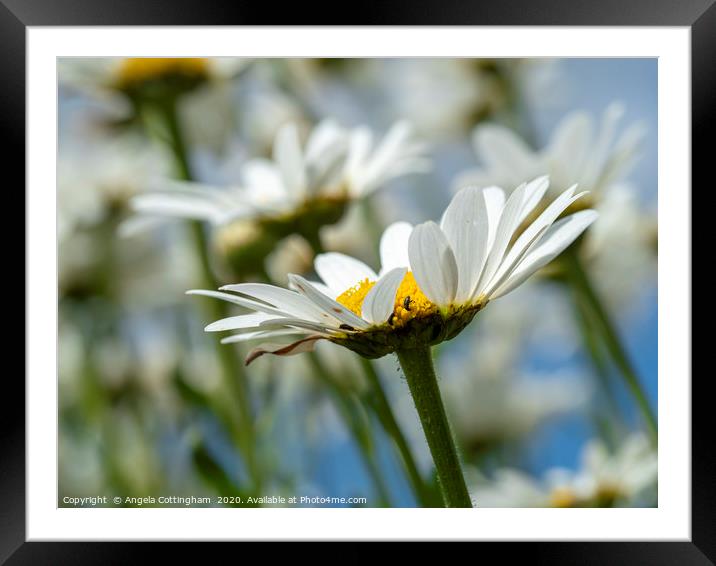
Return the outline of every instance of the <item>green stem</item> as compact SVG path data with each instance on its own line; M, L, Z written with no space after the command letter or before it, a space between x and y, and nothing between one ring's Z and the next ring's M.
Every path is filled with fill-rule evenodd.
M310 246L315 256L324 253L326 251L322 243L319 232L319 228L314 231L305 233L304 237Z
M610 380L608 364L603 347L594 331L594 324L591 320L589 308L581 298L580 294L571 286L573 297L572 303L575 317L586 350L588 354L609 412L614 422L622 423L621 413ZM617 433L613 430L612 421L601 421L595 417L595 425L609 445L613 445Z
M392 410L389 400L383 387L379 376L370 360L360 357L362 367L371 387L372 395L369 402L385 431L389 435L400 455L407 475L417 499L423 507L430 507L432 500L431 493L427 488L419 471L413 454Z
M261 478L255 450L255 433L248 381L244 368L231 348L221 345L219 341L212 340L221 366L225 384L232 392L237 404L235 413L239 420L237 424L237 438L245 458L249 474L256 490L260 490ZM179 178L186 181L192 181L193 177L188 157L188 153L179 121L175 100L170 100L159 106L158 110L167 129L166 141L174 157ZM204 228L200 222L194 221L189 224L195 252L200 264L202 281L205 288L216 289L218 285L214 275L208 251L209 246ZM208 317L214 321L230 316L226 303L222 301L205 301Z
M316 373L316 377L325 385L348 430L351 434L362 455L367 471L382 503L386 506L390 506L389 491L384 481L375 458L375 454L369 428L369 422L358 413L359 408L340 386L336 382L324 367L316 352L309 352L307 356Z
M409 386L436 469L438 479L442 493L445 507L473 507L462 472L457 450L451 431L441 396L429 346L421 348L398 350L397 355Z
M620 371L627 386L634 398L647 426L648 431L655 444L658 437L657 421L639 379L619 338L614 324L596 292L581 262L575 249L569 249L563 255L569 280L592 314L591 318L596 324L606 347Z

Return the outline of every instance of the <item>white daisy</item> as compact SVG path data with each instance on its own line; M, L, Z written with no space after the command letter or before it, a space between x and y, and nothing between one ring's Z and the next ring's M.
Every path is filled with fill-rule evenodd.
M473 483L471 491L479 507L600 507L655 506L658 463L656 452L646 437L634 432L613 452L609 451L602 441L596 440L589 442L582 452L580 466L576 471L563 468L554 468L546 472L542 478L535 478L523 472L507 468L499 470L492 481L479 477Z
M452 59L410 59L375 60L368 63L369 77L378 83L377 90L382 93L385 103L392 113L404 116L414 124L420 133L441 140L462 136L479 121L505 109L515 96L515 91L532 106L543 105L547 101L554 102L564 82L560 76L558 60L458 58Z
M264 228L283 236L296 232L300 233L309 227L336 223L342 216L346 205L352 200L366 196L394 177L425 170L428 165L423 146L412 139L409 126L404 123L396 123L375 147L371 132L363 127L347 130L327 119L315 127L302 148L297 125L288 122L279 131L275 140L272 160L256 159L248 161L242 168L238 185L225 189L193 183L165 182L166 187L149 191L133 200L135 211L145 214L185 218L207 221L216 226L240 219L260 220Z
M456 187L472 185L487 186L495 184L507 187L514 187L523 180L545 172L549 174L555 194L576 183L592 192L591 198L598 197L604 189L627 172L634 162L644 131L640 124L634 124L617 136L616 129L623 112L622 105L612 104L605 110L598 130L589 114L580 111L569 114L558 124L549 143L541 149L535 150L510 129L494 124L479 125L474 131L473 141L476 152L483 163L482 167L464 172L458 176L455 183Z
M214 291L188 291L229 301L256 312L218 321L206 327L210 331L239 330L243 333L224 340L229 342L287 334L302 334L303 338L287 346L265 345L253 350L247 362L265 353L288 355L311 349L317 339L327 339L347 347L367 357L374 358L399 350L436 344L455 337L488 302L511 291L567 247L598 215L588 209L554 222L582 193L576 194L573 186L555 199L522 233L517 232L524 220L540 202L550 183L545 176L517 188L506 202L503 191L495 186L487 189L465 188L455 196L443 215L440 226L430 221L414 228L404 222L391 225L380 240L381 267L379 275L361 261L337 253L321 254L316 257L315 268L324 283L312 283L297 275L289 275L290 290L259 284L226 285L222 290L241 293L237 295Z
M98 91L111 91L130 92L153 81L164 80L183 82L186 86L211 80L231 78L236 75L247 66L250 60L236 57L195 58L172 57L122 58L94 57L92 58L63 58L59 60L59 77L62 84L93 94L98 94Z
M646 209L638 197L637 191L632 186L619 183L608 188L597 207L602 220L590 230L582 248L583 256L589 263L598 289L611 311L623 313L628 309L632 309L639 303L638 298L644 299L644 290L655 283L657 234L657 221L655 211Z
M125 211L132 197L138 193L147 179L159 179L167 175L170 169L168 157L153 146L131 136L113 139L93 138L87 143L72 142L63 144L58 155L58 237L63 240L76 230L106 222L110 213Z
M217 151L224 147L235 126L235 106L231 90L232 81L247 67L249 60L235 57L201 58L102 58L62 58L58 60L58 77L60 85L70 92L81 93L93 107L93 121L106 125L106 123L125 125L135 122L154 127L161 112L175 107L178 121L187 141L192 147L205 146Z
M476 373L475 368L485 368L484 359L471 356L469 366L465 362L457 372L443 372L443 376L454 375L454 379L448 380L443 387L447 404L457 437L464 450L471 454L479 454L511 441L524 439L535 433L542 425L568 413L583 408L589 393L585 383L565 373L554 375L515 375L514 366L501 368L502 374L489 373L493 368Z

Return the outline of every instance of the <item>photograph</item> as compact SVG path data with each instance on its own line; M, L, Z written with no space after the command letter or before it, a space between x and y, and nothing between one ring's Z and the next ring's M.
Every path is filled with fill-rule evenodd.
M664 190L659 149L660 60L656 57L209 57L198 56L56 57L57 416L57 508L104 508L658 508L659 388L658 200Z

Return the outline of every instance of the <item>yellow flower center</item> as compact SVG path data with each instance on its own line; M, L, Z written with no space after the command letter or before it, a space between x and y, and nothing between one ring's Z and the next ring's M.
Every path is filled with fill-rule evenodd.
M387 322L392 326L398 328L402 327L412 319L423 317L436 313L438 309L423 293L418 286L412 272L408 272L403 279L396 294L394 309ZM367 278L343 292L335 300L357 315L361 317L361 310L364 299L375 283Z
M336 301L341 304L360 317L362 304L367 294L376 283L366 278L344 292L336 298Z
M127 58L122 61L117 73L117 82L122 86L126 87L154 79L170 76L181 76L196 79L208 76L208 60L204 58Z
M551 506L555 508L571 508L576 506L577 502L576 494L570 489L563 487L558 487L553 490L551 494Z

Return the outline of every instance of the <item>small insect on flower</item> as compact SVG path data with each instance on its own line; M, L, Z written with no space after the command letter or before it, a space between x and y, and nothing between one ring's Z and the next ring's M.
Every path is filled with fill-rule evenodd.
M571 187L542 209L541 213L525 227L523 222L539 204L549 185L547 177L540 177L515 189L506 201L503 189L470 187L462 190L453 198L439 224L428 222L415 227L401 221L387 228L380 242L381 269L378 274L359 260L337 253L319 254L315 260L315 269L323 282L310 282L298 275L289 275L290 290L264 284L248 283L224 286L221 291L195 290L187 293L218 298L252 309L253 313L220 320L207 326L206 331L238 330L239 334L222 339L224 343L298 334L300 339L290 345L262 344L248 355L247 364L263 354L291 355L311 350L317 340L325 339L346 347L368 358L377 358L392 352L436 344L456 336L488 302L509 293L563 251L597 218L596 211L584 210L560 218L569 207L586 193L575 194L576 187Z

